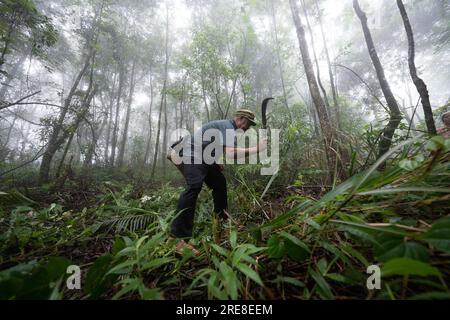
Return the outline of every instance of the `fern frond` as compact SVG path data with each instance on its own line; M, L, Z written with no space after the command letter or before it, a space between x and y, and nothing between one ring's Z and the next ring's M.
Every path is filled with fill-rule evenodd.
M150 224L155 221L155 216L152 214L145 214L141 215L131 215L123 217L110 219L102 222L96 226L95 231L99 229L104 227L108 228L108 232L114 228L116 233L124 232L125 231L134 232L138 230L146 228Z

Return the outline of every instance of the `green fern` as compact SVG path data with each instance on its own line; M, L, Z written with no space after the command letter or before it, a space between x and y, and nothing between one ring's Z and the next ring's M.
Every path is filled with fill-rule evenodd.
M134 232L138 230L146 228L150 223L154 222L155 216L152 214L145 214L141 215L131 215L123 217L110 219L111 220L104 221L94 227L94 232L102 228L108 228L108 232L115 228L115 233L120 233L125 231Z

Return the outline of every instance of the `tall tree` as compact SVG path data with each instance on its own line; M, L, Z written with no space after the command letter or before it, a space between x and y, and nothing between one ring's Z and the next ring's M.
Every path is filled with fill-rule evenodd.
M389 109L389 121L384 129L379 143L378 152L378 157L380 157L388 151L392 143L393 136L402 118L397 102L391 90L388 82L386 79L385 74L376 50L367 21L367 16L360 8L358 0L353 0L353 7L361 23L365 39L369 54L375 68L378 80Z
M106 135L106 143L104 153L104 159L106 164L110 163L109 162L109 146L110 142L111 130L113 122L113 111L115 94L116 94L115 90L117 79L117 72L114 72L112 88L109 91L110 98L108 112L108 123Z
M321 90L323 95L323 99L328 113L328 115L331 119L330 107L327 94L322 82L321 77L319 64L317 55L315 47L315 42L313 33L309 19L309 16L306 5L304 0L301 0L301 2L307 25L308 30L310 37L311 47L313 54L315 65L316 65L317 79L318 84Z
M150 99L148 117L148 132L146 146L144 157L143 161L142 166L145 166L149 158L150 154L150 149L152 138L152 112L153 106L154 92L153 87L152 72L150 69L150 77L149 75L150 81Z
M289 107L286 88L282 63L280 49L280 43L278 35L278 29L276 17L276 10L274 5L274 1L270 0L269 1L269 2L271 6L270 8L273 28L273 30L275 41L277 60L278 67L280 75L281 84L283 93L283 101L288 111L289 116L292 121L292 118L291 111Z
M416 88L420 96L425 118L427 129L430 134L436 134L436 129L430 102L429 95L426 84L424 82L417 74L415 63L415 46L413 33L411 25L405 8L402 0L397 0L397 5L399 9L404 25L407 36L408 42L408 61L410 73L411 77Z
M311 59L309 53L304 30L295 0L289 0L293 19L296 30L298 40L303 63L311 96L319 118L319 121L322 132L330 177L330 182L334 177L334 171L337 164L336 150L336 143L333 131L324 102L322 98L317 84Z
M127 109L125 119L124 127L121 140L118 157L118 165L119 167L123 166L124 162L124 158L128 134L129 125L131 112L131 108L136 82L136 59L133 59L130 78L130 85L128 98Z
M330 80L330 85L331 87L334 106L334 111L336 115L337 126L339 130L341 127L340 111L340 107L338 101L338 96L336 86L332 69L328 45L323 28L322 17L320 9L318 4L318 0L314 0L316 9L318 13L318 19L322 38L326 59L328 68L328 72Z
M166 103L166 92L168 76L169 52L169 46L168 42L169 34L169 10L166 4L166 13L165 48L165 57L164 72L164 76L163 85L161 93L161 101L159 111L157 129L156 134L156 138L155 149L152 167L151 176L153 178L155 174L156 167L158 156L158 152L160 141L161 127L161 123L163 108Z
M123 60L122 56L118 58L119 70L119 84L117 96L116 100L115 117L112 135L111 150L111 155L109 163L111 166L115 166L115 161L117 144L119 131L118 127L119 125L120 105L124 86L125 78L125 69Z

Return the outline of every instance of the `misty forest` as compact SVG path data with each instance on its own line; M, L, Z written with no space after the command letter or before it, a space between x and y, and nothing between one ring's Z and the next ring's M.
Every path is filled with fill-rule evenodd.
M79 0L0 0L0 299L125 299L129 300L234 299L252 300L295 299L305 300L384 299L450 299L450 3L446 0ZM171 225L181 211L176 207L188 181L167 156L181 129L193 133L209 121L231 119L239 108L253 111L257 129L267 128L268 153L274 150L271 132L279 129L279 169L272 175L260 174L267 163L225 164L222 173L227 182L228 220L215 215L217 190L203 186L196 202L192 237L182 240L171 237Z

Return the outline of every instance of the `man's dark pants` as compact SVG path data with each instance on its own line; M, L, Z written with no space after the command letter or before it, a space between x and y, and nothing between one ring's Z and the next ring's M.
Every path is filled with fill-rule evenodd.
M177 212L181 212L174 220L171 227L171 232L173 236L180 238L192 237L192 233L196 202L204 181L204 183L212 190L214 205L214 212L223 218L223 210L227 208L227 189L226 180L221 171L220 167L216 164L209 165L205 164L184 164L183 170L187 185L186 189L180 196L177 208Z

